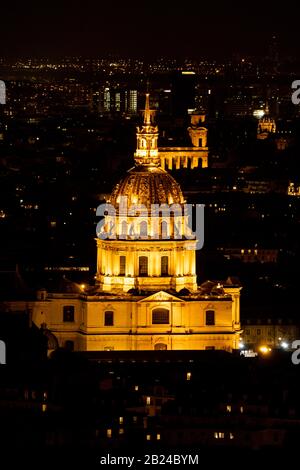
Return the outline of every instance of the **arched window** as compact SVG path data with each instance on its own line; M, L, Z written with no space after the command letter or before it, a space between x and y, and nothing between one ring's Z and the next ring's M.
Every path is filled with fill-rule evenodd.
M205 317L206 323L206 325L212 326L210 325L215 325L215 311L213 310L208 310L205 312L206 318Z
M161 224L161 239L167 239L169 238L168 223L166 221L162 221Z
M152 311L152 324L169 324L169 310L164 308L157 308Z
M148 230L147 223L146 221L142 221L140 224L140 237L147 237L148 235Z
M167 350L167 345L163 343L157 343L156 345L155 343L154 349L157 350Z
M126 274L126 256L120 256L119 263L120 263L119 266L119 275L121 276L125 276Z
M54 350L58 348L59 346L58 340L57 339L53 333L46 329L43 330L43 334L47 339L47 349L50 350ZM0 363L1 365L1 361L0 359Z
M161 276L167 276L169 275L168 260L168 256L162 256L161 259Z
M125 221L123 221L121 225L121 231L120 235L122 239L126 239L127 237L127 229L128 231L127 222Z
M140 256L139 259L139 276L148 276L148 257L144 256Z

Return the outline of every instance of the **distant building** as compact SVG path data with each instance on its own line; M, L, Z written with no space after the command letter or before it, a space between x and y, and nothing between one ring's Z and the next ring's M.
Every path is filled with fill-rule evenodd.
M269 107L267 103L265 110L265 113L263 117L259 120L258 124L257 133L257 139L262 140L266 139L268 138L270 134L275 134L276 132L276 123L274 119L270 116L269 111Z
M253 248L228 248L223 248L217 249L223 254L225 258L230 259L239 259L245 263L276 263L278 258L278 249Z
M175 73L173 77L172 84L172 112L175 117L179 116L183 117L190 112L195 110L196 87L196 75L194 71L188 70L184 70Z
M300 197L300 185L296 185L294 182L289 182L288 188L287 191L288 196L291 196Z
M189 136L191 140L192 146L190 147L159 147L160 164L163 169L166 168L170 170L175 169L188 168L192 169L197 168L208 168L208 156L207 135L208 131L204 124L205 120L205 115L201 115L196 113L191 113L191 123L188 129Z
M112 87L106 86L99 94L99 112L107 114L122 113L130 115L136 115L138 112L138 91L134 89L123 89Z
M299 321L294 318L283 317L285 318L260 318L252 319L248 318L243 324L243 332L242 339L245 349L251 348L258 351L260 347L267 346L271 348L276 348L291 349L291 345L293 341L299 339L300 329Z

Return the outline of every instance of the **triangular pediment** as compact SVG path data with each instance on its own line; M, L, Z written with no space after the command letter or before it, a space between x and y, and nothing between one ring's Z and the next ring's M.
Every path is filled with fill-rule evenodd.
M164 291L160 291L145 298L139 301L140 302L161 301L165 301L170 302L170 301L175 302L183 302L183 300L179 298Z

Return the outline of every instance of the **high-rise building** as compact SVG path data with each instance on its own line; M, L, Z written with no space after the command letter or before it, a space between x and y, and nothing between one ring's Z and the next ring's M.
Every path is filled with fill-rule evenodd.
M103 107L104 112L110 112L111 108L111 93L109 88L107 86L104 90L104 94Z
M196 84L196 76L195 72L191 71L180 71L175 74L172 81L172 112L175 117L184 117L190 112L195 111L196 105L196 92L195 88Z
M129 92L127 92L128 99L127 106L127 110L129 114L136 114L137 112L137 101L138 95L137 90L129 90Z
M102 113L111 114L118 113L122 113L134 115L138 113L138 94L137 90L130 90L119 88L113 87L106 87L102 90L101 95L99 102L99 111Z
M208 168L208 154L207 137L208 131L205 124L205 114L191 113L191 121L187 130L191 141L192 145L183 147L178 146L160 147L159 149L160 163L163 169L168 168L168 170L186 168L192 169L199 168Z

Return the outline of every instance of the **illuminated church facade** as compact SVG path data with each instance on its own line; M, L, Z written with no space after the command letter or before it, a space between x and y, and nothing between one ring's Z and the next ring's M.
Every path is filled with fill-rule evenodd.
M261 140L265 140L266 139L271 135L276 133L276 123L274 119L270 116L269 111L269 107L267 103L266 105L264 115L259 121L258 123L257 132L257 139Z
M230 278L226 283L207 281L198 287L196 272L196 257L197 241L188 227L184 211L180 211L185 202L180 186L168 172L162 168L158 148L158 128L155 124L147 93L143 125L137 129L137 149L134 156L135 164L115 187L107 204L116 209L114 213L106 212L102 223L97 225L97 265L95 286L83 290L72 283L63 293L40 290L36 301L31 303L32 321L48 334L50 350L59 346L81 351L130 350L189 350L220 349L231 351L239 347L240 323L240 285ZM154 207L172 206L178 209L167 216L162 212L149 212ZM145 209L131 211L132 207L141 207Z

